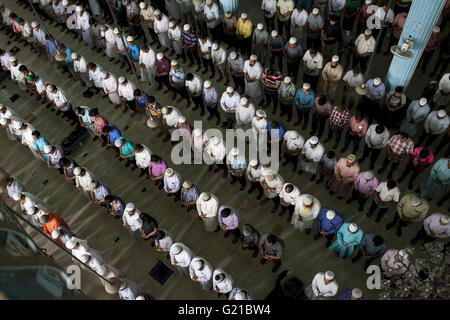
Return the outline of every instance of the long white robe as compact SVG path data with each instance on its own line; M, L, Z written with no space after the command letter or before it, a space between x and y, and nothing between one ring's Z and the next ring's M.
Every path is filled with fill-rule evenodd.
M187 275L185 276L189 276L189 269L190 263L195 254L187 246L180 242L176 242L171 246L177 245L182 247L182 251L178 254L174 256L171 251L170 254L170 259L173 266L176 260L177 266L177 270L181 273Z
M93 81L96 88L103 88L102 83L102 76L103 70L97 65L96 69L93 71L89 70L89 80Z
M217 290L215 289L218 288L222 294L226 294L230 292L233 288L234 281L232 277L231 277L223 270L219 268L216 268L213 273L213 290ZM223 281L219 282L216 281L215 278L217 274L221 274L221 273L225 275Z
M306 156L306 158L312 160L312 162L301 161L300 166L301 170L314 174L316 174L318 165L325 151L323 145L319 143L313 150L310 145L309 140L307 140L302 150L302 154Z
M252 120L255 115L255 108L253 104L249 103L248 107L244 107L241 105L238 106L235 112L236 116L236 126L245 130L250 128L252 123Z
M252 98L257 98L261 97L262 91L262 87L261 83L260 78L263 72L263 68L259 62L257 62L252 66L250 66L249 61L248 59L244 64L244 67L243 72L248 74L248 75L251 79L255 79L256 80L252 82L248 82L245 78L245 94Z
M317 217L320 211L321 207L321 203L317 198L313 197L313 204L312 208L308 208L303 206L303 202L308 194L303 194L298 196L296 200L295 208L294 213L291 220L291 224L293 224L295 228L300 229L300 231L305 231L303 230L312 228L313 222ZM297 219L300 217L304 220L302 221Z
M168 36L171 41L173 48L177 55L181 55L182 53L182 46L181 31L179 26L175 26L175 29L168 28Z
M76 29L80 29L81 31L82 36L83 40L88 46L92 47L93 45L89 22L89 15L85 10L81 16L80 17L79 12L76 16Z
M106 44L105 52L108 57L113 58L118 58L118 55L115 49L115 37L113 31L113 29L109 28L104 33Z
M145 65L145 68L141 66L141 80L144 82L149 82L153 83L155 80L155 70L154 72L156 58L155 53L153 49L149 48L148 52L143 52L141 49L140 54L140 58L139 56L140 63Z
M109 91L108 96L110 100L113 104L118 105L122 103L122 102L118 93L118 82L116 78L116 77L111 74L109 74L108 78L104 79L102 79L102 86L105 91L105 93Z
M166 15L162 14L160 20L155 19L154 24L154 28L155 32L158 36L159 41L161 45L162 46L171 49L172 47L170 39L168 37L168 18Z
M202 258L198 257L194 257L191 261L189 268L189 273L192 280L195 274L196 277L197 275L197 280L204 290L211 290L212 286L212 276L213 270L211 264ZM199 259L203 260L204 264L202 269L200 270L194 270L193 265L193 263Z

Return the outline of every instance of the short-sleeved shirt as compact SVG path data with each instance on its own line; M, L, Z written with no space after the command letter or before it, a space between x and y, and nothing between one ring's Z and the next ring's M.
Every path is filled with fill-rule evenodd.
M147 235L154 231L155 227L156 229L158 228L158 224L156 220L151 216L145 213L141 213L140 216L140 218L143 222L143 227L142 225L143 232L146 236Z
M114 143L121 135L121 133L119 129L113 124L108 124L108 126L113 128L113 130L112 131L108 133L109 137L109 139L110 143Z
M283 254L283 247L280 241L280 239L277 239L277 241L274 245L273 243L270 247L266 242L267 238L268 238L269 234L264 234L266 235L261 236L259 242L259 244L262 244L266 253L266 254L281 257Z
M396 202L400 201L399 200L400 194L400 190L396 187L392 189L388 189L387 184L387 182L382 182L377 186L376 190L379 194L380 198L383 202L386 202L394 200Z
M111 202L107 204L107 209L114 211L114 213L121 216L123 213L125 209L125 205L124 201L120 198L114 195L112 195L112 199L113 198ZM112 204L112 203L115 199L115 204Z

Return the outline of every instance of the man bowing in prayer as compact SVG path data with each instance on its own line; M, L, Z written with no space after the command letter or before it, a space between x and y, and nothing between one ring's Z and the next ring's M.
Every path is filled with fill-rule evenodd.
M350 223L345 222L342 225L337 234L337 238L329 248L337 253L339 257L345 259L352 256L355 248L355 246L359 245L361 241L363 235L363 231L354 223Z

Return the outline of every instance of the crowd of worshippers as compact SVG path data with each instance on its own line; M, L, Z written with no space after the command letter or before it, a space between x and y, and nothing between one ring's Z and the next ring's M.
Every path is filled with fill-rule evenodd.
M424 55L429 54L422 64L424 70L432 54L440 47L440 56L432 74L441 76L439 83L434 80L425 88L421 98L406 105L406 96L400 86L388 92L379 77L365 81L363 76L369 56L377 47L373 33L382 32L400 36L407 14L401 11L395 16L385 3L376 12L385 23L382 29L367 29L364 22L371 0L358 8L357 1L330 12L323 7L313 9L302 1L295 7L292 0L262 1L266 26L260 23L255 30L247 14L243 13L236 20L236 13L227 11L221 16L217 4L211 1L194 1L193 12L201 8L206 20L196 18L180 28L178 19L189 20L189 13L176 19L173 9L179 2L170 1L174 6L166 6L171 20L160 10L141 2L139 16L152 37L153 43L139 46L134 40L139 37L139 27L132 30L133 36L90 18L87 9L62 1L52 3L52 8L60 3L65 8L57 21L76 36L79 32L87 45L104 51L107 56L132 67L127 55L140 72L142 82L158 83L157 91L166 86L165 94L172 90L175 102L186 101L186 109L194 103L204 116L206 107L210 120L215 118L222 127L252 129L256 141L260 132L268 134L268 143L279 142L284 158L283 166L292 165L293 172L312 174L310 180L320 184L325 180L327 190L348 202L357 201L361 212L368 200L373 198L367 217L378 211L375 221L379 222L391 207L396 207L395 217L385 228L397 227L397 235L401 236L403 227L422 222L422 227L410 243L449 237L450 228L448 216L441 213L428 214L430 200L440 198L438 206L448 199L450 159L446 158L435 159L440 152L448 154L449 120L446 110L450 89L450 74L441 75L448 65L449 36L443 41L439 27L435 27ZM261 206L273 201L272 213L288 214L288 221L305 233L310 234L316 220L316 241L323 235L327 238L326 246L343 258L352 258L353 263L364 255L367 265L381 257L381 268L406 272L408 252L389 248L381 236L362 231L355 223L345 222L341 214L328 207L322 207L319 200L312 195L300 194L300 190L277 173L262 166L257 159L248 159L237 147L227 151L221 138L208 136L188 123L179 108L159 105L154 96L142 92L125 77L117 77L97 64L90 62L45 32L36 21L29 24L2 7L3 24L40 54L44 52L71 76L107 95L116 108L123 107L123 111L146 112L160 122L161 132L157 135L167 142L173 129L184 129L190 134L192 150L205 150L210 159L217 162L208 169L231 176L230 184L240 183L241 192L250 184L249 194L257 190ZM5 50L0 50L1 66L22 89L36 94L37 98L73 122L92 130L95 139L102 137L104 147L116 149L118 158L127 160L127 166L141 169L141 177L146 176L189 211L196 208L208 231L223 231L226 237L233 233L235 244L240 238L243 249L252 249L254 257L262 253L261 264L271 259L274 273L279 269L284 248L283 241L273 234L260 235L254 227L240 224L237 210L219 203L218 198L185 180L161 158L144 145L132 142L113 124L100 115L98 109L81 106L73 110L69 99L61 88L42 79ZM3 105L0 109L0 120L8 135L28 146L35 156L44 160L83 190L90 193L93 201L104 206L139 236L157 239L158 229L155 221L143 215L130 204L129 209L119 197L110 195L107 186L95 187L91 173L65 157L57 146L53 146L10 108ZM203 258L197 257L184 245L173 245L161 251L169 254L172 263L204 287L224 294L214 282L230 276L213 277L212 268ZM268 119L265 109L256 109L251 100L265 95L259 107L273 105L273 115L280 103L281 115L292 121L293 108L297 109L298 121L293 125L305 131L312 111L311 137L307 140L298 131L286 129L282 123ZM338 286L331 271L317 274L308 290L309 296L322 298L336 295ZM402 194L397 184L411 174L408 189L413 189L415 179L428 167L432 167L428 176L415 191ZM383 148L386 154L378 175L391 166L386 181L379 181L374 172L376 162ZM203 64L203 75L212 72L204 82L199 75L184 71L179 59L190 60L189 69L196 62L198 73ZM227 87L230 74L236 89L229 85L220 97L213 81L216 72ZM352 144L352 153L338 159L335 151L345 130L345 139L341 154ZM328 123L328 134L324 143L334 138L336 143L327 153L320 140ZM344 105L338 104L335 95L341 82L345 85ZM299 67L303 60L303 85L296 89ZM392 176L403 162L406 167L396 182ZM239 289L234 298L252 297L247 291ZM361 297L360 290L346 291L345 297ZM361 171L359 165L370 158L370 170ZM435 153L430 148L431 142L442 136ZM286 78L281 76L283 60L288 64ZM362 140L364 147L362 158L356 157ZM352 23L357 21L359 36L355 37ZM54 11L48 6L42 9L52 18ZM401 132L391 135L389 128L399 128ZM316 95L321 76L322 95ZM161 51L157 55L150 45L157 45ZM163 52L168 52L178 60L170 60ZM273 29L276 16L279 31ZM304 42L310 49L303 54ZM142 232L147 220L150 228ZM274 69L276 59L280 71ZM285 32L290 38L285 44ZM356 245L360 250L353 256ZM202 21L207 24L202 32Z

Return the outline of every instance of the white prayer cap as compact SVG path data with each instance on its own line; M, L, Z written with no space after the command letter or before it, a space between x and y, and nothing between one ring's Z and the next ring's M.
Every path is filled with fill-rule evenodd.
M178 254L182 251L182 247L180 245L176 244L172 245L170 249L170 253L174 254L172 255L176 255Z
M96 188L98 185L99 184L97 180L92 180L90 186L92 188Z
M313 136L309 139L309 143L311 144L315 144L314 145L319 143L319 139L315 136Z
M371 180L374 176L374 172L370 170L368 171L366 171L365 174L365 179L367 180Z
M212 4L212 0L206 0L206 5L211 5Z
M59 229L55 229L52 233L51 235L53 239L55 239L59 238L60 234L60 233Z
M370 29L366 29L364 33L366 35L372 35L372 30Z
M1 118L0 119L0 125L6 125L7 121L7 119L3 117Z
M118 82L121 83L125 82L126 80L126 78L122 76L121 75L118 79Z
M213 43L212 48L212 50L217 50L219 48L219 44L217 43Z
M404 259L408 258L409 256L409 255L406 251L405 249L401 249L398 254Z
M293 140L298 138L299 134L297 131L292 131L291 135L291 139L293 139Z
M291 37L289 41L290 44L296 44L298 40L297 39L296 37Z
M62 0L62 5L65 6L69 4L68 0Z
M411 205L415 207L421 204L422 202L421 198L417 196L413 196L411 200Z
M228 88L227 86L226 92L229 93L233 93L234 92L234 88L230 86Z
M239 149L235 147L233 148L232 148L230 152L232 156L236 156L239 155Z
M161 11L158 9L154 11L154 15L161 15Z
M419 105L421 106L425 106L427 103L428 102L426 98L421 98L419 101Z
M257 159L254 159L250 160L249 164L251 167L255 167L258 163L258 160Z
M247 13L243 12L241 15L242 20L243 19L247 19L248 17Z
M172 21L170 21L169 24L169 28L171 28L175 26L175 23Z
M325 279L329 280L333 280L334 278L334 272L332 271L326 271L325 274Z
M200 260L195 260L197 261L193 261L192 266L194 270L198 270L202 268L203 264L204 263Z
M140 2L139 5L140 8L143 9L146 7L146 3L144 2Z
M372 0L366 0L365 3L367 5L371 4L372 2Z
M313 203L313 199L311 195L305 195L304 199L303 200L303 205L308 206L309 206Z
M440 219L440 222L446 225L446 224L450 223L450 217L446 215L442 215Z
M334 219L336 215L335 211L333 210L328 210L326 214L327 219L330 220Z
M213 136L211 140L210 140L213 145L218 145L220 143L220 139L219 138L214 136L214 138Z
M80 6L77 6L76 9L77 14L78 13L82 11L84 9Z
M441 27L438 26L434 27L433 32L435 33L439 33L440 32L440 28Z
M88 254L84 254L80 257L80 261L84 263L85 263L89 260L90 256Z
M167 107L163 107L161 111L163 115L166 115L168 112L168 108Z
M358 230L358 226L354 223L351 223L348 228L349 231L353 233L354 233Z
M171 62L171 66L177 66L178 64L177 60L172 60Z
M339 60L339 56L335 55L332 57L332 62L338 62Z
M248 99L246 97L242 97L240 100L240 104L242 105L246 105L248 103Z
M51 145L47 145L43 147L45 148L43 150L45 154L46 152L46 154L51 152L52 151L52 147Z
M263 30L264 27L262 23L258 23L257 25L257 29L259 30Z
M17 58L14 56L10 56L9 60L12 62L17 61Z
M271 32L271 36L273 37L277 37L278 35L278 31L274 30Z
M1 110L6 109L6 106L2 103L0 103L0 108Z
M105 282L105 291L110 294L117 294L118 290L119 291L121 284L121 283L120 279L116 277L113 277L107 280L110 282Z
M131 42L134 41L134 40L133 36L129 35L131 36L127 36L127 42Z
M185 182L184 180L182 187L186 189L192 187L192 182L188 180L186 180Z
M200 128L196 128L193 130L194 136L197 136L198 137L202 135L202 130Z
M186 119L184 116L180 116L178 119L178 122L181 123L185 123Z
M200 194L200 198L205 201L209 200L211 198L211 194L207 192L204 192Z
M38 26L39 25L38 22L34 21L31 23L31 27L34 28Z
M204 88L210 88L212 84L210 80L206 80L205 82L204 80Z
M191 28L189 24L184 24L183 29L185 31L189 31L190 29Z
M13 128L17 130L21 128L23 124L21 121L13 121Z
M71 58L73 59L77 59L79 55L77 54L79 53L74 52L71 54Z
M446 111L442 109L443 110L439 110L437 115L438 115L439 118L443 118L447 115Z
M164 56L164 54L160 52L157 54L157 59L160 60L162 60Z
M170 177L171 176L174 174L174 170L171 168L166 169L166 172L164 173L168 174L166 175Z
M104 79L108 76L108 72L104 71L102 73L102 78Z
M14 201L18 201L21 197L21 193L14 193L13 198Z
M72 237L71 239L69 239L66 243L66 248L70 250L72 250L74 247L75 249L75 247L77 243Z
M318 8L314 8L312 12L314 15L320 14L319 13L319 9Z
M308 90L309 90L311 86L310 85L309 83L304 83L303 85L303 89Z
M81 168L80 167L76 167L74 170L74 175L76 176L80 175L81 171Z
M361 290L362 289L356 288L355 287L352 291L352 296L355 298L359 299L361 298L363 294Z
M378 77L374 79L373 83L376 87L377 86L381 84L381 79Z
M131 211L135 209L135 207L134 203L130 203L132 202L126 204L126 210Z
M240 292L236 293L235 298L235 300L245 300L246 296L244 292L242 291L238 291Z
M250 56L250 60L252 60L256 61L257 59L257 55L254 54Z
M256 115L259 117L264 117L265 119L266 115L266 114L264 110L263 109L259 109L256 111Z
M287 84L290 84L292 80L289 76L287 76L284 78L284 82Z
M53 87L50 83L48 86L47 84L46 90L51 91L53 90Z
M119 138L115 140L115 143L114 143L117 148L121 147L122 145L122 139L119 139Z
M119 34L120 33L118 28L114 28L113 31L114 34Z
M237 53L234 51L233 50L230 54L230 58L234 60L235 59L237 58Z
M138 297L137 296L135 300L146 300L144 296L140 295Z

